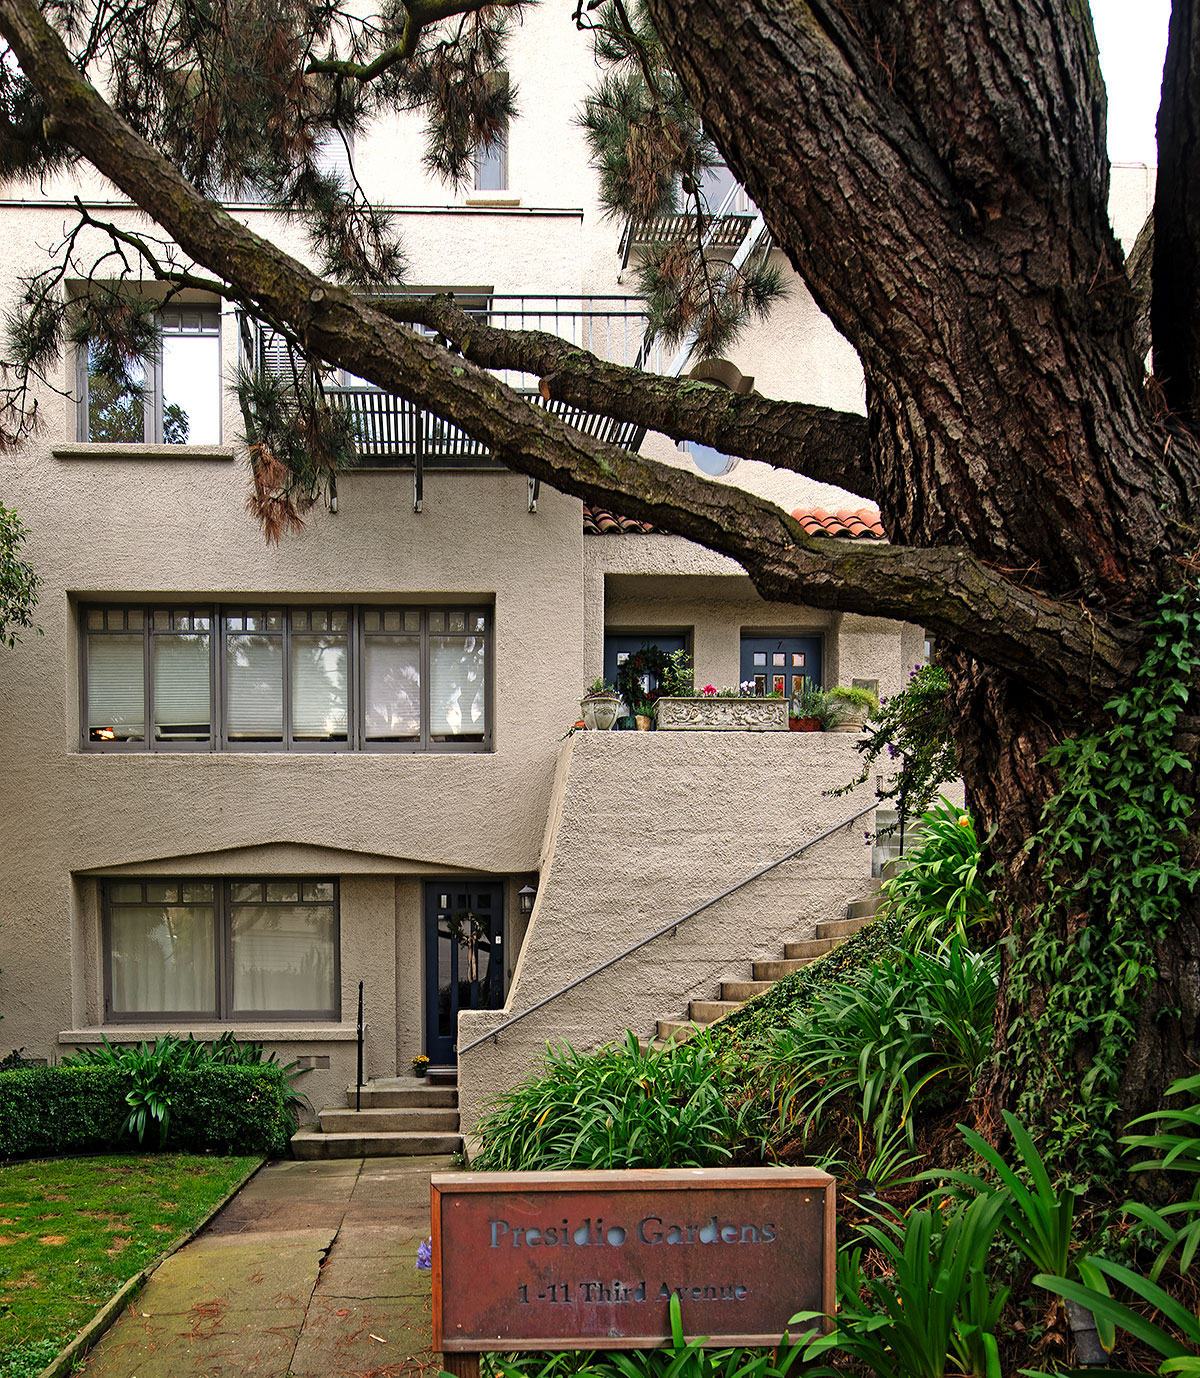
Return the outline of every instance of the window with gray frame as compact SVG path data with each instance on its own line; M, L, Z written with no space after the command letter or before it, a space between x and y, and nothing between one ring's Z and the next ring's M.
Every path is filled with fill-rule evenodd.
M338 886L334 879L290 878L221 879L213 878L109 880L102 883L102 909L106 1023L132 1019L176 1020L185 1017L243 1020L271 1017L340 1018Z
M177 606L85 606L80 610L81 734L84 749L107 751L285 750L292 751L478 751L491 749L490 613L479 607L341 606L308 607L195 605L182 602Z
M220 306L199 304L166 306L157 314L161 333L158 350L152 356L127 366L122 377L105 370L94 346L80 345L77 354L78 440L91 442L179 444L220 444L221 434L221 371Z

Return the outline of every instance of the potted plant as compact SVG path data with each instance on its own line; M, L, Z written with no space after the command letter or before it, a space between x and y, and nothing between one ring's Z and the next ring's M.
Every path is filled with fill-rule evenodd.
M787 704L780 696L755 697L744 684L741 689L718 688L710 683L692 694L658 698L654 705L658 730L772 731L785 729Z
M876 695L863 688L838 686L828 690L825 696L834 720L830 725L832 731L859 732L863 730L868 719L878 711L879 705Z
M587 728L595 730L609 730L613 728L620 712L620 697L616 690L602 678L598 678L587 688L581 701L582 720Z
M424 1055L417 1055L409 1061L413 1076L420 1078L424 1077L429 1065L429 1058Z
M827 696L810 680L806 678L801 692L793 696L790 707L789 718L789 728L793 731L821 731L824 726L823 718L830 713Z

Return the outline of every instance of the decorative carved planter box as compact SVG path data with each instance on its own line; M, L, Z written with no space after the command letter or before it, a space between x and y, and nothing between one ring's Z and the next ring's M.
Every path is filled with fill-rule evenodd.
M654 704L658 730L761 731L787 731L789 705L787 699L694 697L664 698Z

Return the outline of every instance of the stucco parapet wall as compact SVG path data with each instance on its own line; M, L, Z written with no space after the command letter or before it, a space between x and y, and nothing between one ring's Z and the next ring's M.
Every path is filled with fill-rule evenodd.
M234 460L237 452L235 446L193 446L134 443L102 443L81 442L56 446L51 451L54 458L61 460L134 460L145 461L149 460L229 462Z
M249 1040L266 1043L337 1043L354 1042L357 1037L357 1026L349 1024L299 1025L246 1024L223 1022L198 1023L186 1021L186 1033L201 1039L214 1039L232 1031L240 1041ZM100 1045L106 1038L109 1042L152 1041L166 1034L182 1033L185 1025L163 1022L151 1024L112 1025L61 1031L58 1035L59 1044L81 1046Z
M855 778L861 760L850 733L728 732L578 732L564 744L551 805L539 894L504 1010L459 1013L459 1088L464 1130L472 1128L486 1099L508 1088L537 1066L548 1042L590 1048L620 1037L626 1028L647 1037L658 1018L680 1018L692 999L715 999L722 980L748 980L752 961L782 957L784 941L812 938L817 921L844 917L845 902L870 891L870 814L852 822L859 811L873 806L873 791L864 785L843 798L828 793ZM799 857L752 876L831 829L837 829ZM627 949L678 921L678 927L628 955ZM530 1013L493 1040L491 1034L523 1010Z
M718 554L679 536L656 532L613 534L587 536L582 543L585 566L606 574L718 575L747 577L742 566L731 558Z

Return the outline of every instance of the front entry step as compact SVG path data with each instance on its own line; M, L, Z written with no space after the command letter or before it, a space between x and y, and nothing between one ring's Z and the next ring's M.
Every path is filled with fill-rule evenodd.
M461 1152L462 1140L459 1127L457 1083L431 1085L423 1078L383 1078L347 1088L347 1108L329 1107L320 1111L318 1125L305 1127L292 1136L291 1145L295 1158L310 1160L361 1157L446 1155Z

